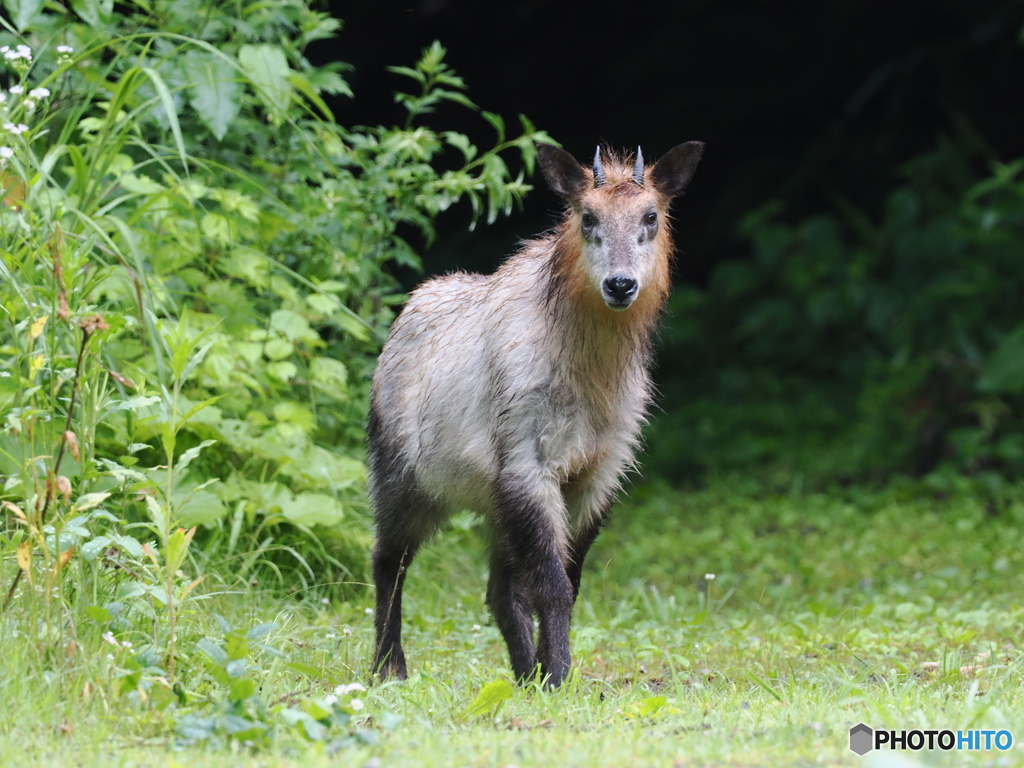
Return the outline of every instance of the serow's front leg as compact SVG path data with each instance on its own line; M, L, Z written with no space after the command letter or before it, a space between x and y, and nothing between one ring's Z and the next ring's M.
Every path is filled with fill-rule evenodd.
M506 569L500 573L506 594L518 598L519 614L517 631L511 639L509 633L505 633L515 674L522 680L533 670L516 669L526 663L530 643L524 642L522 630L522 609L529 604L539 621L536 661L547 684L552 687L560 685L568 675L571 666L569 631L573 600L573 588L563 561L565 515L563 507L551 499L561 500L560 494L542 493L523 482L503 482L496 496L496 551L504 550ZM501 618L495 614L500 626Z
M537 662L534 641L533 607L523 577L517 570L510 554L500 540L493 547L487 593L487 603L507 645L514 675L519 683L525 683L535 674Z

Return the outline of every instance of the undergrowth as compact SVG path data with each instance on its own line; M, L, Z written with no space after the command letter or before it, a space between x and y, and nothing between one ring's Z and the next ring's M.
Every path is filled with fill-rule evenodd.
M861 760L848 750L848 729L860 721L876 727L1022 730L1021 605L1009 597L1022 590L1020 533L1024 507L1010 495L994 507L969 493L940 497L919 483L872 491L858 488L826 494L755 496L722 486L686 495L646 486L620 507L589 560L573 629L574 677L562 690L513 686L500 633L488 618L484 600L486 569L482 538L469 519L441 533L410 569L405 640L411 680L372 687L368 675L373 639L371 600L334 602L325 596L286 602L248 586L185 603L178 681L172 686L149 649L146 624L108 604L79 617L80 631L100 640L101 654L70 653L59 676L37 664L25 644L11 645L21 673L0 682L0 729L4 751L34 765L71 759L79 764L142 765L154 760L212 765L229 749L239 764L329 763L399 765L714 765L853 764ZM1021 763L1016 749L910 755L933 764ZM6 637L15 619L9 613L3 620Z

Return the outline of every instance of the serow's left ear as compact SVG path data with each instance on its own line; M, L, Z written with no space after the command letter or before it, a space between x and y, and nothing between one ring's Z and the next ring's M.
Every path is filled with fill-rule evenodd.
M682 193L688 185L695 171L701 157L704 146L703 142L691 141L679 145L671 150L657 162L651 173L651 178L654 184L661 193L673 197Z

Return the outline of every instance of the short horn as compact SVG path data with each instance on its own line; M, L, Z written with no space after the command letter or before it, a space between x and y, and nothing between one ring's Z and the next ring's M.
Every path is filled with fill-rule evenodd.
M603 186L607 181L601 160L600 151L600 147L598 146L595 153L593 168L594 172L594 184L595 188Z
M644 162L641 148L638 145L637 155L633 172L632 181L639 186L644 186Z

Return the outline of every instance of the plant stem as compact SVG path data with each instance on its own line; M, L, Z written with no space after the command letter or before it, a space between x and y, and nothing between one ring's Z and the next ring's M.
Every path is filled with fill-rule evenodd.
M56 478L66 450L66 442L63 437L64 432L70 431L79 387L80 375L86 349L91 333L83 328L83 335L77 358L72 388L65 425L61 438L56 459L50 473L50 483L48 483L46 498L40 514L39 526L41 531L44 524L49 505L53 498Z
M39 518L39 530L42 531L50 504L54 497L57 476L66 450L66 442L63 437L64 432L70 431L72 423L79 385L80 375L86 349L91 333L83 328L83 334L77 357L71 393L64 430L62 432L57 455L53 466L49 472L44 501ZM9 607L21 579L23 573L20 566L7 593L3 605L4 612Z

